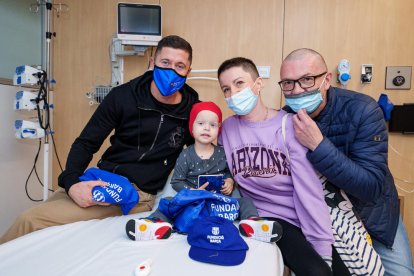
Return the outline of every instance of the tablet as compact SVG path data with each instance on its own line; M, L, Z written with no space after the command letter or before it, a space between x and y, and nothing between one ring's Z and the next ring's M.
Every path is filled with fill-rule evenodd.
M202 186L204 183L208 182L209 184L206 188L206 190L214 192L221 193L220 190L221 190L224 183L224 176L223 174L219 174L217 175L199 175L198 178L198 187Z

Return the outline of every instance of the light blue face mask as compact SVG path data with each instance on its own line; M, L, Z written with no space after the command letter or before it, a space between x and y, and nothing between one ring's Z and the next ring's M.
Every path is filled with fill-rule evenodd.
M301 109L305 109L306 110L308 114L310 114L316 110L321 104L323 102L323 98L321 94L320 89L323 84L325 80L325 78L320 87L316 89L311 91L307 91L299 94L296 94L284 95L286 104L287 105L295 112L297 112Z
M230 97L225 99L229 108L238 115L247 115L253 110L257 103L258 99L258 95L255 95L250 87L247 87L242 90L234 95Z
M309 91L299 94L285 95L285 101L288 106L295 112L297 112L301 109L305 109L307 112L309 114L313 112L319 107L323 100L319 89L314 89L316 90Z

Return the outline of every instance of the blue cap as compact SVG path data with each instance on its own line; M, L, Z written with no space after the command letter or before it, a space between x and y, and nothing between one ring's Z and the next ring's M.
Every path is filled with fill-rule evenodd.
M78 178L82 181L101 180L108 183L108 185L104 187L98 186L93 187L92 192L92 197L94 201L100 202L104 202L114 204L119 204L124 215L127 215L132 208L136 205L139 200L139 195L138 193L131 183L126 177L96 168L91 168L86 170L83 175Z
M232 222L221 217L205 217L196 221L188 234L187 240L191 247L189 253L189 257L194 260L202 262L226 266L232 266L241 264L245 259L248 246L239 233L238 229L234 226Z
M340 74L340 79L343 81L348 81L350 79L350 75L347 73L344 73Z

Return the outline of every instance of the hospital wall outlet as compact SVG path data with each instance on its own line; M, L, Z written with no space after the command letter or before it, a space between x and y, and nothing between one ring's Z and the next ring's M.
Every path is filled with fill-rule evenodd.
M86 97L90 99L89 104L89 105L100 104L106 96L107 96L114 86L97 85L96 87L95 85L94 91L86 93Z
M372 72L373 65L371 64L362 64L361 67L361 83L371 83L372 81Z
M387 66L386 69L386 78L385 89L394 90L407 90L411 89L411 84L412 66Z
M257 66L258 72L259 72L259 76L263 78L264 79L269 79L270 77L270 66Z

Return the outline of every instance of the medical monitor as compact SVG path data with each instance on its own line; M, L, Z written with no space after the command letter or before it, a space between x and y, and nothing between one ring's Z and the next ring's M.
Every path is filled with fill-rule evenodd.
M388 127L390 133L391 132L398 132L406 134L414 134L414 103L408 103L410 104L397 105L396 104L391 112L391 115Z
M156 46L162 37L161 5L142 4L134 3L118 3L117 12L118 17L117 20L117 36L122 42L122 44L128 45L151 46Z

